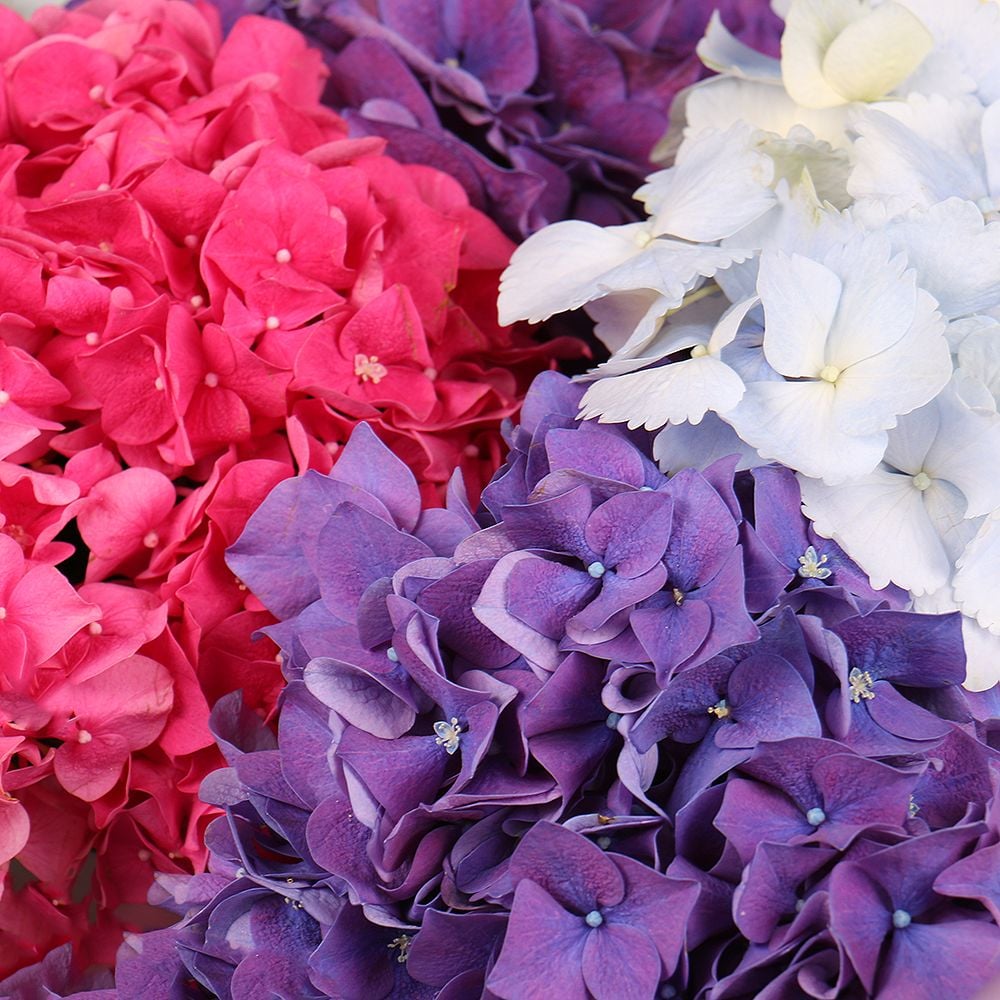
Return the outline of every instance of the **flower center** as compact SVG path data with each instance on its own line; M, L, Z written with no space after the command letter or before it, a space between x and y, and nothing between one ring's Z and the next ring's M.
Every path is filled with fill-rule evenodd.
M595 561L587 566L587 573L596 579L600 579L606 572L606 568L601 561Z
M399 662L399 656L397 652L393 646L389 646L386 651L386 655L388 659L392 662Z
M640 248L645 248L653 241L654 237L647 231L639 231L634 238L636 245Z
M924 472L922 471L913 476L912 483L914 487L922 492L928 489L932 483L931 478Z
M459 748L461 729L457 717L452 717L450 722L440 721L433 724L436 735L435 743L443 747L449 755L453 755Z
M676 606L681 607L684 603L686 594L677 587L672 587L672 595Z
M708 708L708 713L714 715L718 719L723 719L728 717L731 715L731 711L725 699L721 699L717 704Z
M592 928L596 928L602 925L604 921L602 914L596 910L592 910L584 918L587 925Z
M908 805L908 816L911 820L916 817L920 811L920 807L914 799L912 795L910 795Z
M355 355L355 375L360 378L363 383L370 382L377 384L388 374L386 367L380 363L376 355L369 356L359 353Z
M812 807L806 814L807 822L814 826L820 826L826 819L826 815L823 809L818 807Z
M87 744L92 741L93 738L91 733L85 729L81 729L78 733L77 739L80 744Z
M825 365L819 373L819 378L824 381L833 384L837 382L841 374L841 370L835 366L831 365Z
M407 935L399 935L389 943L388 948L391 951L396 951L396 962L400 964L405 964L407 960L411 941L411 937Z
M279 248L275 254L275 261L279 264L287 264L291 262L292 258L291 252L286 248Z
M269 331L277 330L281 324L280 318L273 315L271 315L265 318L265 329Z
M619 713L611 712L608 716L605 723L608 728L613 730L617 728L618 723L622 717Z
M824 554L820 556L814 546L810 545L806 549L803 555L798 557L799 567L797 571L799 576L803 578L812 578L824 580L830 577L832 571L824 565L828 560L828 556Z
M709 352L707 346L698 344L691 349L690 355L692 359L703 357L708 355Z
M848 676L850 700L857 705L862 699L871 700L875 698L872 677L868 671L862 671L857 668L852 668Z
M892 915L892 922L894 927L898 929L903 929L910 925L912 918L910 914L906 911L901 909L896 909Z

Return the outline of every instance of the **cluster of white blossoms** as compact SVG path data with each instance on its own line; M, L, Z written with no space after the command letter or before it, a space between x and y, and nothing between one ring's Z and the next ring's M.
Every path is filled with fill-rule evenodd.
M666 472L738 453L742 469L776 461L798 472L805 511L819 534L836 540L880 588L892 582L911 592L916 611L964 613L969 688L984 689L1000 680L1000 140L1000 4L981 0L773 0L786 24L779 61L738 43L715 16L698 53L720 75L688 89L673 108L674 127L661 145L661 161L677 150L672 166L651 175L635 195L649 215L642 223L603 228L580 221L560 222L534 235L517 250L502 280L500 322L537 321L584 306L613 356L591 373L580 415L657 431L654 454Z

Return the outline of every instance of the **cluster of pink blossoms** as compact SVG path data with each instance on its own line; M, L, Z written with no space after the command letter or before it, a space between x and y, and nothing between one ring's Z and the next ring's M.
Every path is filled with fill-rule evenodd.
M223 44L214 8L177 0L93 0L72 11L43 7L29 23L0 9L0 659L0 977L72 939L81 962L111 963L123 927L144 927L146 894L154 871L194 871L204 865L203 830L214 811L197 800L198 783L219 762L207 724L211 704L236 687L263 716L271 711L281 680L271 645L250 635L272 619L225 567L222 554L275 483L308 467L328 472L354 424L365 420L415 472L426 501L436 502L456 466L476 491L501 460L500 419L513 413L532 376L572 344L535 345L522 331L500 330L493 313L496 283L513 247L450 178L428 167L402 166L383 155L380 138L349 139L342 120L318 103L327 71L295 30L254 16L241 20Z

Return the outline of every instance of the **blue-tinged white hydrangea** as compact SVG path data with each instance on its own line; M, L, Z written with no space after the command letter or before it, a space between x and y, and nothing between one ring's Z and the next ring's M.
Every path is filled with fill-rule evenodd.
M899 584L922 610L963 611L969 687L980 690L1000 681L1000 413L1000 3L973 0L775 0L771 6L787 21L779 59L758 53L738 40L715 14L697 51L718 75L681 93L657 155L664 164L635 194L649 215L616 258L606 247L619 232L593 227L571 231L544 230L519 247L502 283L501 321L536 320L562 309L585 307L612 356L587 375L580 415L657 431L652 453L667 473L736 455L741 470L777 461L798 473L805 509L820 536L834 538L869 574L875 587Z

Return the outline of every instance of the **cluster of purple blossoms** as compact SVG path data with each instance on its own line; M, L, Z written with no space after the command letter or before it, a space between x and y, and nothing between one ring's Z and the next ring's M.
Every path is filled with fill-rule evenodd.
M907 613L898 590L875 591L835 544L814 534L802 514L794 475L776 466L734 475L735 458L666 478L651 461L648 435L575 419L582 388L553 372L537 377L517 428L507 430L512 452L473 517L456 477L445 509L422 510L412 474L360 424L330 476L312 472L277 485L228 554L231 567L281 621L265 631L280 645L286 681L275 732L231 694L216 706L212 725L229 766L205 779L202 796L226 809L207 831L212 870L201 876L161 876L151 899L182 917L173 927L131 939L118 960L118 995L172 998L559 998L563 1000L822 997L971 998L1000 971L1000 694L963 692L964 656L958 616Z
M354 134L385 137L390 155L403 162L427 164L443 170L462 184L474 206L486 212L515 240L562 218L582 218L604 225L634 220L631 195L652 168L648 156L669 125L666 110L675 94L705 73L694 51L713 9L720 8L727 26L751 46L775 54L782 26L767 0L398 0L213 0L228 24L245 12L263 13L289 22L322 48L332 72L324 99L348 120Z

